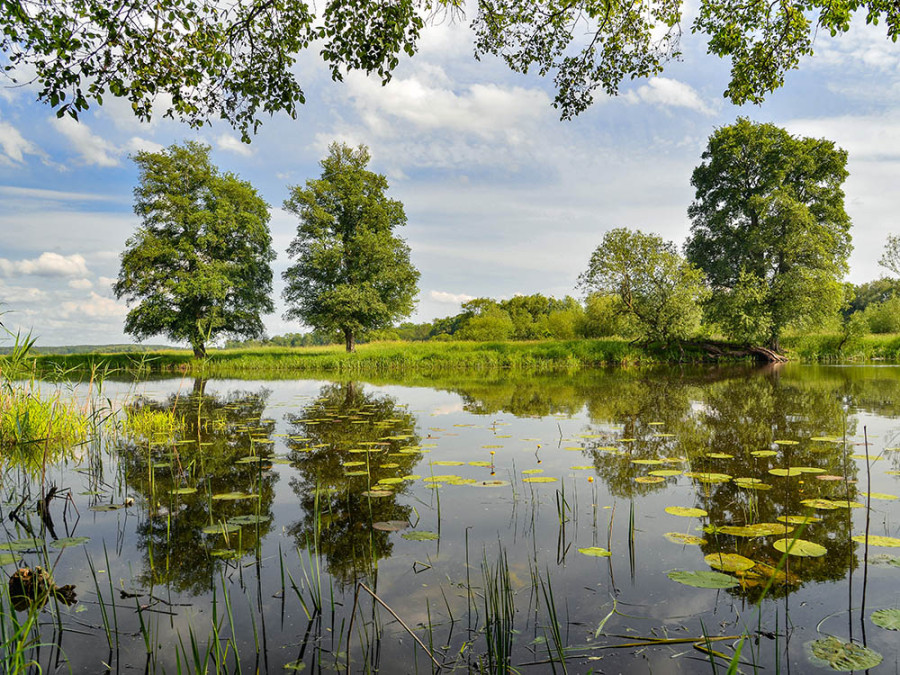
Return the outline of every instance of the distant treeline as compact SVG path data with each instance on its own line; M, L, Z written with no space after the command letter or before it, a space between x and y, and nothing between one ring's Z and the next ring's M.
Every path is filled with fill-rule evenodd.
M171 350L181 348L161 345L139 344L114 344L110 345L85 345L63 346L32 346L29 351L34 354L51 355L86 354L107 354L153 352ZM10 354L14 348L10 346L0 347L0 355Z
M360 342L452 340L485 341L597 338L616 337L631 339L637 334L630 318L619 310L621 306L612 296L596 293L588 296L583 303L570 296L560 299L539 294L523 295L504 300L477 298L463 304L461 313L421 323L404 322L395 327L368 332ZM883 278L858 285L847 284L849 302L831 324L818 327L821 332L838 332L846 319L854 315L861 320L864 331L875 334L900 333L900 280ZM244 341L231 340L225 343L225 348L249 348L261 346L294 347L339 344L344 340L341 335L314 331L307 333L295 333ZM708 327L706 333L715 334L715 327Z

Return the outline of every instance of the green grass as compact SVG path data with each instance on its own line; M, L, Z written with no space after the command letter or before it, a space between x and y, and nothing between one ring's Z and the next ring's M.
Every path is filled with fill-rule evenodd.
M169 350L140 354L119 353L107 354L37 355L28 358L37 373L47 375L104 369L109 379L125 374L180 373L192 375L223 376L256 373L281 373L324 372L349 375L407 371L478 370L521 368L540 370L573 370L586 367L643 365L678 362L699 363L709 359L697 349L646 347L621 339L584 340L564 340L485 342L382 342L359 345L357 353L347 354L341 346L311 347L269 347L210 351L207 359L193 359L189 352ZM784 350L792 360L806 362L900 360L900 335L869 335L842 346L839 335L821 334L788 337L783 340Z

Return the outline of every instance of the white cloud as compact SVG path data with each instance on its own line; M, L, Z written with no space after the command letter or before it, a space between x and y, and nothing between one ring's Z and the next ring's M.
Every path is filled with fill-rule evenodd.
M2 154L0 154L0 164L5 164L9 166L20 164L24 161L24 155L29 154L43 156L45 155L39 148L29 141L24 138L18 130L9 123L0 121L0 150L2 150Z
M117 195L107 195L91 193L71 192L14 186L0 185L0 195L21 198L38 200L44 206L48 200L63 202L98 201L127 201L127 199Z
M216 140L216 144L218 148L224 151L232 152L241 156L248 157L252 155L253 151L250 146L242 142L237 137L223 132Z
M677 107L690 109L705 115L711 115L715 112L707 105L696 91L690 85L673 79L661 77L649 78L646 84L642 85L636 89L625 93L622 98L631 103L647 103L664 107Z
M132 136L128 141L126 145L127 150L132 153L140 152L142 151L156 153L164 150L164 146L160 144L144 138L136 136Z
M10 277L24 275L33 275L51 277L86 277L89 273L84 257L79 254L65 256L51 252L45 252L35 259L28 259L16 261L0 258L0 276Z
M92 133L88 126L66 116L61 118L51 118L51 123L57 131L66 137L71 145L81 156L83 162L88 165L95 165L101 167L114 167L120 164L118 156L121 152L114 144Z
M47 293L38 288L32 287L9 286L0 281L0 311L6 311L11 304L20 303L36 303L41 302L47 299Z
M441 291L432 290L429 294L430 299L436 302L446 304L452 304L456 305L473 300L475 297L463 293L457 294Z
M523 141L527 135L521 128L545 117L550 107L547 95L542 90L519 87L504 87L493 84L470 84L457 91L447 86L435 86L430 82L447 80L438 66L429 66L423 73L406 78L395 78L385 87L374 79L358 73L350 73L346 79L349 95L366 125L371 131L381 135L402 135L409 132L408 128L397 129L396 119L412 125L417 130L433 132L440 130L467 133L483 138L505 137L509 141Z
M61 317L66 318L92 318L99 319L124 317L129 310L123 303L119 303L113 299L104 297L92 291L88 300L84 301L73 301L63 302L61 306Z
M73 289L80 290L85 290L89 289L93 287L93 283L88 279L84 278L74 279L68 282L68 287Z

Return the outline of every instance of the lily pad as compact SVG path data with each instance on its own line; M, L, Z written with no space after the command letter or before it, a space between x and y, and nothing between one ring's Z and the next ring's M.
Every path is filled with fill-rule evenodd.
M896 500L898 499L898 496L890 494L877 492L862 492L861 495L869 497L873 499L889 501Z
M822 545L802 539L797 539L783 538L772 543L773 547L780 552L795 556L806 557L819 557L823 556L827 553L827 549Z
M532 476L523 479L523 482L534 483L548 483L555 482L558 480L556 478L547 476Z
M687 517L703 517L708 515L708 512L702 509L698 508L671 506L664 508L666 512L672 515Z
M731 480L732 476L728 474L712 472L692 472L684 472L684 475L695 479L701 482L716 483L727 482Z
M40 548L44 543L45 540L31 537L27 537L9 541L4 543L0 543L0 550L3 550L15 552L31 550Z
M874 667L880 664L883 657L878 653L866 647L850 642L845 642L833 636L814 641L810 646L813 656L825 662L834 670L847 672L856 670L863 671Z
M251 514L249 515L243 515L230 518L226 521L228 524L241 526L246 525L255 525L264 523L269 521L270 517L266 515L259 515Z
M407 521L395 520L389 521L379 521L373 523L373 528L380 531L394 532L403 530L409 527L409 523Z
M672 580L682 584L698 588L721 589L737 586L740 583L735 578L723 573L705 570L703 571L689 571L673 570L666 575Z
M189 487L185 487L181 488L170 490L170 494L175 495L182 495L193 494L197 492L197 488Z
M234 501L252 498L254 495L242 492L236 492L221 493L213 495L211 499L215 500L230 501Z
M666 539L672 542L687 545L702 545L707 543L707 540L697 536L682 533L672 532L668 532L663 535Z
M227 523L218 523L206 526L201 530L203 533L212 535L217 534L223 535L226 534L235 534L240 531L240 526Z
M611 557L611 552L601 547L591 546L593 547L579 548L578 552L588 556L595 557Z
M439 539L439 535L436 533L428 531L416 531L402 534L402 538L413 541L420 541L435 540Z
M774 468L769 470L769 473L776 476L788 477L797 476L803 473L800 469L795 467L789 468Z
M634 478L635 482L647 484L660 483L665 482L665 478L658 476L640 476Z
M900 547L900 538L874 535L868 535L868 543L873 546L888 547ZM861 543L865 543L867 539L865 535L857 535L852 537L852 540Z
M0 556L0 566L18 562L19 556L12 553L2 553Z
M649 471L649 475L654 476L668 477L672 477L682 475L683 471L674 469L662 469L658 470Z
M49 544L50 547L60 549L81 545L90 540L90 537L84 536L79 537L68 537L57 539Z
M738 554L732 553L714 553L704 556L706 563L715 569L721 570L727 572L745 571L751 568L755 565L754 561Z
M388 497L394 494L391 490L384 490L372 489L374 490L363 491L360 495L371 498L375 498Z
M779 452L772 450L760 450L756 451L752 451L750 454L755 457L767 457L776 456Z
M900 608L887 609L877 610L871 614L871 620L876 625L887 630L900 630Z

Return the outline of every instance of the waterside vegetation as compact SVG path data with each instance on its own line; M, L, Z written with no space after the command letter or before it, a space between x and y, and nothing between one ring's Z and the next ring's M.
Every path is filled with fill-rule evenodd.
M123 374L177 373L202 374L209 376L315 373L375 373L385 371L422 372L448 370L507 369L567 370L608 366L637 366L665 363L704 363L754 360L752 355L722 347L718 355L709 350L717 343L641 344L624 339L601 339L475 342L459 341L402 342L396 341L361 344L354 353L347 353L342 345L307 347L259 347L209 350L206 359L196 359L184 350L165 350L142 354L115 353L35 355L19 367L25 372L50 376L54 373L76 369L83 373L100 368ZM809 363L900 361L900 334L858 336L848 341L842 333L816 335L796 335L783 338L782 347L791 360Z

